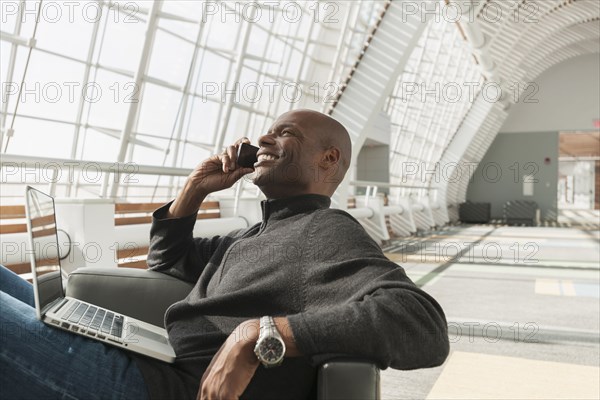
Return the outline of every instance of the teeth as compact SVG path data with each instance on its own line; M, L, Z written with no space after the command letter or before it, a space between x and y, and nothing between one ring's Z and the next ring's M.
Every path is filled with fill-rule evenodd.
M270 161L275 160L278 158L274 156L269 154L260 154L262 155L258 156L258 161L266 161L264 160Z

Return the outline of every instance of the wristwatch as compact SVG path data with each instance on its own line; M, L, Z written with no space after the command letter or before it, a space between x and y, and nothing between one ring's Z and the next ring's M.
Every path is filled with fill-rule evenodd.
M267 368L279 366L283 361L286 349L285 344L281 336L277 330L273 317L265 316L260 319L260 330L259 337L255 346L254 351L260 362Z

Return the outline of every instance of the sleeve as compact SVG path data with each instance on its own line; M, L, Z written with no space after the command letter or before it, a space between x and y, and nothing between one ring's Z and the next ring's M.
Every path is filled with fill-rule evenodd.
M379 247L352 216L340 210L329 210L326 214L319 217L309 237L314 259L305 266L304 277L305 306L302 312L287 317L298 348L315 366L334 356L359 357L373 361L381 368L411 369L431 367L441 365L447 357L449 350L446 319L441 307L432 297L417 287L405 274L404 269L386 258Z
M217 236L209 238L193 238L193 229L196 222L196 214L178 218L166 218L167 212L171 204L171 202L156 210L153 214L147 263L150 270L162 272L183 280L194 283L198 280L204 268L223 240L223 237Z

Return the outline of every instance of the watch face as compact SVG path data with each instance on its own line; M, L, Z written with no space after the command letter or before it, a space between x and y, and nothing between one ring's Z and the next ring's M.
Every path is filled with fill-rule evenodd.
M258 348L259 358L264 362L270 364L279 362L283 356L284 352L283 344L278 338L274 337L268 337L262 340Z

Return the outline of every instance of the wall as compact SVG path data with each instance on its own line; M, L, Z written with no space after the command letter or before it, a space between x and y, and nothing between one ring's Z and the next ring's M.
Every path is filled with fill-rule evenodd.
M546 132L585 130L594 129L594 119L600 119L600 57L596 54L574 58L553 67L546 71L532 82L539 88L539 92L532 96L532 100L538 100L538 103L524 103L523 97L518 104L512 106L509 112L510 114L500 132Z
M356 161L347 174L351 174L352 180L384 182L387 183L390 181L389 164L389 154L390 150L389 146L391 137L391 121L389 116L385 112L380 112L370 128L367 129L365 142L360 149L354 148L352 150L354 156L356 156ZM364 194L366 189L363 187L358 187L355 194ZM379 192L389 193L389 188L378 188ZM355 153L359 150L358 154Z
M467 193L467 200L475 202L488 202L492 204L491 213L493 218L502 218L502 207L506 201L515 200L524 200L535 201L541 209L541 219L555 220L557 213L558 152L558 132L538 132L516 134L504 133L498 135L476 170L470 183ZM533 196L527 196L523 195L524 181L524 175L532 173L537 182L533 183ZM550 164L545 163L545 157L550 157Z
M597 53L574 58L550 68L533 81L539 91L530 97L538 102L524 102L524 97L520 98L519 102L510 108L508 117L490 148L479 165L469 185L466 200L492 203L492 218L502 218L502 205L509 200L532 200L537 202L542 212L542 218L552 220L556 218L557 208L558 162L558 131L594 130L594 120L600 119L600 58ZM529 172L535 172L536 183L533 183L533 196L523 196L523 176ZM551 157L550 165L544 164L544 157ZM501 176L496 176L497 170Z
M366 181L389 182L389 146L385 145L371 146L365 144L360 151L357 158L357 180ZM388 188L379 188L379 191L388 193ZM358 193L363 193L365 190L359 190Z

